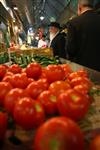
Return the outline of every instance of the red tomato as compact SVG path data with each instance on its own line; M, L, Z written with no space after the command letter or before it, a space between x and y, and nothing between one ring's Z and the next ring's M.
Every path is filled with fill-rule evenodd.
M37 127L41 125L45 120L45 114L44 109L40 102L36 101L35 102L35 108L36 112L35 119L35 126Z
M77 71L77 72L80 77L87 77L88 79L88 73L85 69L81 69Z
M21 73L22 69L18 64L14 64L10 66L9 65L8 71L9 71L15 74L20 73Z
M4 99L6 95L12 88L11 84L8 82L0 82L0 105L3 105L4 101Z
M2 64L2 66L4 66L7 70L9 67L9 66L5 64Z
M79 92L83 94L88 94L89 90L89 86L88 88L87 84L81 84L74 86L74 89Z
M43 79L40 79L37 81L40 86L41 84L41 87L45 90L47 90L49 86L49 84L46 78L41 78Z
M84 77L77 77L75 78L70 81L71 86L73 87L77 85L83 84L87 85L87 88L90 89L91 88L93 84L88 78Z
M42 67L42 72L40 78L46 78L45 67Z
M28 85L26 89L27 93L34 99L36 99L40 93L44 91L45 87L41 84L38 83L38 81L34 81Z
M3 78L7 70L5 66L4 65L0 65L0 80Z
M47 78L49 83L51 83L58 80L63 80L64 78L64 72L62 68L60 67L62 66L56 65L48 65L45 70L46 78Z
M33 143L34 150L84 150L84 140L83 135L80 129L76 123L70 119L65 117L56 117L48 120L43 124L42 124L36 132L35 136L34 145Z
M12 80L12 76L8 75L4 76L5 77L1 80L4 82L10 82Z
M12 76L12 80L10 81L13 86L13 87L18 88L26 89L25 88L27 87L28 83L28 78L26 74L27 73L23 73L21 74L15 74Z
M16 101L20 98L26 97L27 96L28 97L27 93L22 89L16 88L11 90L10 90L5 97L4 104L4 108L5 106L6 110L12 114L13 112L14 106Z
M27 75L29 78L33 78L37 80L40 76L42 72L42 68L40 64L36 63L32 63L30 64L26 67L26 71Z
M11 72L7 71L4 77L7 76L12 76L14 74Z
M73 72L69 74L68 79L69 80L71 80L77 77L80 77L80 74L79 76L77 72Z
M33 99L26 97L24 98L22 98L17 101L16 101L13 113L14 119L18 125L27 130L30 129L34 128L35 124L36 112L35 103Z
M80 69L80 70L73 72L70 74L69 73L68 79L71 80L77 77L88 77L88 75L86 71L87 70Z
M49 91L44 91L38 96L37 100L38 99L43 106L46 113L49 114L55 114L57 111L57 100L56 96Z
M49 89L54 95L58 96L58 95L66 90L70 89L72 87L69 85L70 84L64 81L56 81L52 83L51 83L49 87Z
M67 77L71 72L72 74L72 70L69 64L62 64L60 65L64 71L65 77Z
M92 140L90 144L89 150L100 150L100 134L98 135L92 139Z
M84 94L84 95L78 92L73 89L70 90L65 92L64 92L59 95L57 103L59 112L60 114L71 118L74 120L78 120L83 119L84 115L85 116L89 109L90 104L89 97L89 96Z
M26 73L26 68L22 68L21 74L22 73Z
M7 114L3 112L0 112L0 141L4 140L5 136L7 130L8 118Z
M28 78L28 85L34 81L34 79L32 78Z

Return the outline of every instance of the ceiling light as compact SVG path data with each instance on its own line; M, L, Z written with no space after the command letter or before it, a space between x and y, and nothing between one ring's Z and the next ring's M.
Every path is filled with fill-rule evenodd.
M12 9L17 10L18 10L18 7L15 7Z
M40 20L44 20L44 16L40 16Z
M6 7L7 11L11 8L7 7Z
M18 29L18 26L14 26L14 29L17 33Z
M14 24L16 21L14 17L13 20Z

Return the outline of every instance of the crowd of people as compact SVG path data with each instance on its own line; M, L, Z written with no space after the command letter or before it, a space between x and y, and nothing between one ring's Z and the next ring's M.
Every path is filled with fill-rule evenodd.
M50 46L53 50L54 56L57 55L60 57L68 59L79 64L90 68L95 70L100 71L100 61L99 63L100 55L100 11L97 10L100 10L96 8L95 10L94 5L94 0L78 0L78 16L70 20L66 23L66 26L68 30L66 38L60 33L60 26L59 24L55 22L51 23L49 28L50 36ZM95 5L98 6L100 5Z
M62 58L68 59L71 61L98 71L100 71L100 65L99 61L100 57L100 16L100 9L99 11L100 6L100 2L95 5L96 6L94 9L94 4L95 0L78 0L78 5L77 16L71 19L66 23L67 33L65 34L60 31L62 31L61 28L60 24L57 22L52 22L48 25L49 31L48 29L49 37L50 38L46 39L46 35L43 34L39 40L38 39L37 46L39 48L44 48L48 47L52 48L54 57L55 56L58 56Z

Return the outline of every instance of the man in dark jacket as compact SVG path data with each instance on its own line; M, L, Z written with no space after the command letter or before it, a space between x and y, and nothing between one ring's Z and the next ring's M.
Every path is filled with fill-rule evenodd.
M54 56L58 56L64 58L66 58L65 41L66 42L65 38L63 33L60 33L60 28L61 28L59 23L55 22L51 22L51 24L49 26L50 40L50 45L48 45L52 48Z
M72 61L87 67L100 71L100 14L97 12L93 10L93 0L79 0L78 5L78 14L79 16L69 21L67 25L68 29L68 39L67 50L69 55L69 59Z

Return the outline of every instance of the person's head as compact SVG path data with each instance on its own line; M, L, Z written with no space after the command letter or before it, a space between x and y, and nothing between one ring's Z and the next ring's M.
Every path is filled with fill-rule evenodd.
M80 15L87 10L92 9L94 4L94 0L78 0L78 15Z
M49 26L49 32L55 34L61 29L60 24L57 22L51 22Z

